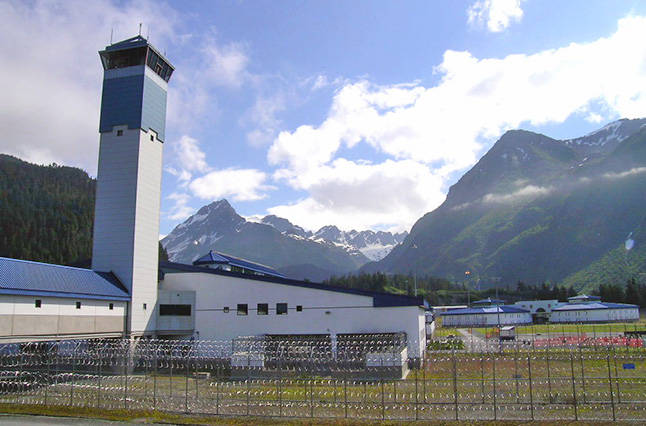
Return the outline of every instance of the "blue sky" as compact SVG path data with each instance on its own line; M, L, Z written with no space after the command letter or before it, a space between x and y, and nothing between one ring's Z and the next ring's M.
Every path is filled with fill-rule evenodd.
M111 29L116 41L135 35L142 21L143 32L177 67L170 85L162 190L161 234L166 234L201 206L226 197L240 214L249 217L275 213L311 230L331 223L343 229L407 230L421 216L441 204L449 187L485 153L505 130L520 127L563 139L588 133L619 117L646 117L646 2L637 0L597 1L496 0L364 1L16 1L0 1L0 131L0 151L39 163L56 163L81 167L95 175L98 147L98 120L102 72L97 52L109 42Z

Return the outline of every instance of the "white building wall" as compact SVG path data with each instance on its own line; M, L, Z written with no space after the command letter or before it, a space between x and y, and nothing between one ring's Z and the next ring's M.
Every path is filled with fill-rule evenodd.
M162 290L173 290L196 291L195 331L199 333L199 338L210 340L230 339L241 336L252 336L266 334L321 334L406 332L412 357L418 356L425 346L425 317L423 309L415 306L374 308L372 297L331 291L320 290L206 273L167 273L161 284ZM288 315L276 315L276 303L288 303ZM268 303L269 315L257 315L257 303ZM237 304L248 304L248 315L237 315ZM295 310L298 305L302 306L302 313ZM225 312L225 307L229 307L229 312Z
M127 302L121 301L98 300L52 297L12 295L0 295L0 341L10 341L15 338L29 336L38 339L89 337L93 335L122 335L125 330L125 317L127 310ZM41 301L40 307L36 307L36 299ZM80 308L76 308L76 302L80 302ZM111 303L114 309L108 309Z
M554 311L550 319L550 322L558 323L565 322L601 322L624 321L635 321L639 319L639 308L633 308L609 309L596 309L573 311Z
M442 316L442 324L446 327L457 327L462 326L466 327L473 326L488 326L507 325L528 324L532 322L532 318L530 313L501 313L499 314L493 313L481 314L453 315L446 315Z
M99 161L93 244L93 258L92 269L99 271L112 271L131 293L132 297L128 328L133 334L152 333L156 329L154 309L157 297L157 281L160 195L161 188L162 144L155 136L154 132L145 132L139 129L129 129L125 126L115 126L111 133L101 133L100 140ZM117 131L123 131L122 136L117 136Z

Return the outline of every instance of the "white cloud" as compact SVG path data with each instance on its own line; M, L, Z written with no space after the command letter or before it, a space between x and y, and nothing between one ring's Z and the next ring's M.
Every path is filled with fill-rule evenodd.
M184 171L207 172L209 167L206 161L206 155L200 148L197 140L187 135L183 135L180 140L173 145L174 150L177 156L177 162Z
M238 169L231 168L222 170L215 170L201 177L194 179L188 186L195 196L210 201L229 197L235 201L252 201L266 198L266 192L274 189L272 186L265 184L267 176L264 172L253 169Z
M374 164L338 159L328 165L311 169L299 177L291 176L290 185L309 192L309 197L293 204L281 205L268 209L270 213L285 217L306 228L315 230L325 225L334 224L343 229L364 229L371 228L404 230L429 209L429 205L438 206L445 196L440 190L441 178L432 174L425 165L411 160L396 161L388 160L380 164Z
M185 193L181 193L175 192L170 194L167 198L174 201L174 205L168 215L169 218L173 220L183 220L187 218L193 214L194 210L192 207L188 206L188 201L189 203L191 197Z
M217 85L236 88L240 87L248 76L246 69L249 61L244 44L234 42L221 45L214 40L210 40L202 49L206 62L206 67L202 71L210 81Z
M523 11L521 7L522 0L478 0L469 7L467 11L468 21L469 25L475 25L480 26L485 25L490 32L500 32L506 29L513 21L520 22L523 16Z
M247 132L246 136L249 143L253 146L261 146L271 142L276 135L281 124L281 122L276 115L286 109L286 104L285 97L280 91L272 96L258 96L254 104L241 120L241 125L248 124L254 128Z
M487 204L500 203L513 203L517 201L529 199L547 195L554 191L554 187L543 187L532 185L528 185L511 193L499 194L490 193L482 197L482 202Z
M283 131L274 140L268 152L268 162L278 167L273 178L287 181L292 188L310 191L327 183L326 173L337 173L333 163L338 155L360 145L371 148L380 155L400 161L410 160L426 165L439 180L428 190L435 192L448 185L455 175L474 164L479 155L504 131L528 123L539 125L562 122L574 115L590 116L597 109L603 110L604 114L632 118L643 116L646 106L646 45L633 42L646 37L646 17L628 17L619 21L617 31L611 36L587 43L574 43L562 48L543 51L532 55L516 54L501 58L477 58L468 52L446 51L443 62L435 68L441 79L435 87L424 87L418 84L379 86L362 81L346 85L336 92L326 117L319 125L302 125L291 131ZM311 215L338 217L344 206L340 200L332 206L311 197L297 204L303 218L307 218L306 207L312 208ZM426 212L436 207L438 196L427 199ZM365 225L370 226L373 218L366 209Z
M634 168L623 172L613 173L607 173L603 175L603 178L610 179L619 179L623 178L640 174L646 173L646 167L637 167L639 168Z
M45 163L53 162L82 167L92 174L96 171L98 148L98 128L102 71L97 51L108 44L111 28L115 29L114 41L137 35L138 22L155 23L155 40L160 47L166 44L171 34L176 32L177 16L170 8L157 2L147 1L127 2L115 5L108 1L100 0L91 2L70 0L62 2L42 1L18 2L0 1L0 64L0 130L3 136L0 140L0 152L9 153L30 161Z

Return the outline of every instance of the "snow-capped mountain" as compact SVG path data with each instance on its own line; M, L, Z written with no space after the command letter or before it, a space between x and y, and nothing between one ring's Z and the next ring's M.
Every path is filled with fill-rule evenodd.
M221 251L271 266L279 270L288 271L296 278L324 279L334 274L338 275L351 272L371 260L380 260L405 238L406 233L398 233L366 231L342 231L334 226L326 226L315 232L308 231L286 219L271 215L258 219L248 220L239 215L226 200L220 200L205 206L178 226L161 241L168 253L171 261L189 263L212 249ZM296 277L293 271L298 271Z

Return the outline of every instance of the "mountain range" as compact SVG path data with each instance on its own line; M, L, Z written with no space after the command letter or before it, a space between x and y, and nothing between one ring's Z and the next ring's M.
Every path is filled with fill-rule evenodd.
M190 263L210 250L216 250L268 265L290 277L318 281L326 279L333 275L340 275L352 272L371 260L380 260L396 245L402 241L408 233L398 233L366 231L341 231L335 226L326 226L315 232L307 231L285 219L272 215L266 216L258 220L248 220L239 215L226 200L219 200L203 207L196 213L175 228L161 241L168 254L171 261L182 263Z
M403 243L397 246L382 260L363 265L362 272L375 272L430 274L476 285L513 285L520 280L532 284L549 281L573 286L577 289L591 290L602 284L624 284L629 277L640 278L646 270L646 119L621 119L585 136L567 140L556 140L541 134L520 130L507 131L493 146L449 191L444 203L418 220Z

